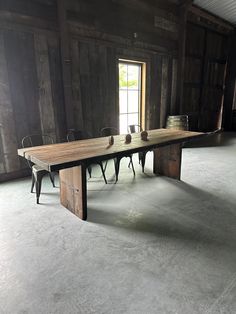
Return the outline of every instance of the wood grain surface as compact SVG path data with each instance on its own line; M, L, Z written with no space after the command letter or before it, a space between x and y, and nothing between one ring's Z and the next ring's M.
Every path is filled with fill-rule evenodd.
M176 144L205 136L206 134L202 133L168 129L157 129L148 131L148 141L142 141L139 133L132 134L132 141L128 144L125 143L125 135L120 135L114 136L114 145L109 146L109 137L104 137L57 144L49 145L20 149L18 151L18 155L30 160L47 170L53 171L67 168L83 164L97 160L104 160L129 153L133 153L148 149L152 149L168 145Z

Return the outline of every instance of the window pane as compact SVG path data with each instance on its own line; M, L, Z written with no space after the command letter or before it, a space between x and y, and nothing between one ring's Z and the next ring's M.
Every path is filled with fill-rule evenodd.
M120 134L126 134L127 132L127 124L128 126L127 121L127 115L125 114L121 114L120 117Z
M120 113L127 113L127 90L120 90L119 93L119 101Z
M128 117L128 125L137 124L139 124L139 120L138 113L134 114L129 114Z
M128 65L121 63L119 63L119 88L121 89L125 88L126 90L127 86L127 76L128 72L127 74Z
M138 65L128 65L128 88L131 89L138 89L139 87L139 70L140 66Z
M130 113L134 112L138 112L139 110L139 91L129 90L128 95L128 112Z

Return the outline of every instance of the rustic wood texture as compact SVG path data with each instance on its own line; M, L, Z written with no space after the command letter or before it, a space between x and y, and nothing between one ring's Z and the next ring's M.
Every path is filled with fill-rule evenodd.
M127 154L135 152L146 151L150 149L154 149L154 173L163 175L180 180L182 143L191 139L204 136L205 134L201 133L162 129L149 131L148 141L141 140L140 132L132 134L132 140L130 144L125 143L126 135L122 135L114 136L114 144L110 146L108 137L77 141L51 145L40 146L18 150L18 154L28 159L47 170L59 170L60 180L60 194L61 204L83 220L87 220L86 163L93 161L104 160L108 158L127 156Z
M9 83L8 74L7 63L4 46L4 39L2 31L0 33L0 174L4 173L8 173L12 171L18 171L20 167L20 163L18 158L16 152L18 146L17 142L16 129L14 117L13 108L11 100L11 93Z
M32 0L29 5L27 0L13 0L6 2L1 2L0 11L1 20L0 24L3 29L3 39L2 52L6 60L6 66L3 75L2 81L9 82L9 98L11 109L8 113L8 117L12 116L11 120L6 120L11 127L11 136L7 142L6 127L2 132L2 145L12 155L1 154L1 172L16 172L25 168L25 162L20 164L15 149L20 146L21 138L27 134L44 132L50 134L57 141L63 141L70 125L66 119L66 108L64 100L65 93L63 86L71 89L72 97L70 102L71 106L68 111L73 118L76 129L85 129L97 137L101 128L108 125L118 127L118 76L117 65L119 57L141 60L147 63L146 108L146 128L157 128L165 123L161 121L160 110L165 113L166 98L168 93L166 80L167 59L177 54L178 32L178 17L175 11L176 5L161 1L156 3L151 0L147 2L136 0L111 2L106 0L102 9L96 1L66 2L66 8L62 5L57 7L57 2L53 0ZM62 63L67 68L72 66L71 84L63 80ZM4 110L2 105L1 113L4 118ZM138 34L138 38L134 39L134 32ZM7 165L11 157L13 161ZM62 39L60 48L60 34ZM70 77L67 72L66 78ZM169 72L173 69L171 65Z
M4 30L4 34L5 52L7 57L9 84L10 84L12 105L13 105L15 123L17 128L17 133L18 143L20 144L23 137L32 133L40 133L41 129L40 116L38 102L39 97L35 57L34 44L33 35L28 33L9 31ZM17 52L17 59L16 56L16 50Z
M167 57L163 57L162 64L162 76L161 80L162 84L161 93L160 112L160 127L162 128L166 126L166 121L167 115L171 114L170 113L171 95L171 91L172 67L171 58Z
M50 20L55 20L56 18L56 5L55 1L53 2L47 2L40 0L29 0L31 1L25 0L10 0L6 1L1 1L0 4L0 10L4 11L13 12L17 12L17 13L22 15L36 17L45 19Z
M91 162L98 160L103 160L112 158L116 156L122 156L128 153L133 153L141 151L144 151L167 145L179 143L205 136L205 134L201 133L185 131L166 129L160 129L156 130L150 130L148 133L148 141L142 141L141 138L140 133L136 133L132 134L132 140L130 144L125 144L125 135L120 135L114 136L114 145L109 146L109 137L105 137L64 143L59 144L39 146L31 148L26 148L17 150L19 155L28 159L44 168L46 170L53 171L71 167L82 164L82 163Z
M54 105L54 110L56 130L56 136L58 141L65 141L67 132L65 113L63 90L62 73L60 57L60 53L59 42L57 38L52 39L48 41L49 64L50 72L51 86L53 103Z
M150 93L149 114L149 119L147 125L148 129L159 128L160 126L160 110L161 96L161 92L162 64L162 57L160 56L153 55L151 59L151 79Z
M87 220L87 202L86 179L86 167L82 166L78 166L76 167L60 170L59 174L60 180L60 198L61 204L82 220Z
M37 71L39 92L39 110L40 114L41 130L43 134L47 134L51 136L55 142L56 129L56 125L54 112L54 108L51 83L49 61L48 50L47 37L43 35L34 35L35 45L35 51Z
M182 148L182 144L173 144L175 145L170 145L159 148L153 150L154 154L153 165L153 172L157 174L163 175L175 179L180 180L181 176L181 168Z
M72 84L71 75L72 71L71 66L71 56L70 49L71 51L70 42L70 34L68 30L67 20L67 16L66 3L64 0L57 0L58 21L60 33L60 51L61 59L63 90L66 119L67 129L71 129L75 128L75 123L73 111L72 90Z
M223 34L226 34L234 30L234 26L230 23L214 15L212 15L208 12L198 7L193 5L190 9L189 19L193 21L197 24L203 27L206 27L215 31L219 32Z
M134 38L134 33L138 33L138 40L142 42L146 42L154 45L158 43L159 45L164 47L170 51L177 51L177 45L178 29L177 25L178 21L176 11L173 10L170 15L169 10L175 6L168 3L165 9L158 8L158 4L156 4L156 10L150 11L148 12L141 7L136 5L137 1L128 1L133 4L131 7L123 2L103 0L103 6L95 0L87 1L82 0L79 4L75 0L70 0L68 3L68 19L71 21L78 21L80 25L85 28L95 29L104 33L110 33L117 36L132 39ZM171 31L163 28L163 26L158 24L155 25L155 12L157 16L163 15L162 17L166 19L166 24L175 25L175 29ZM146 5L144 3L139 1L142 5Z
M187 20L188 6L186 5L180 5L179 12L180 19L179 28L179 35L178 56L178 62L177 81L177 85L176 104L174 110L174 114L182 114L183 110L183 91L184 85L183 87L184 79L184 74L185 56L186 36L186 24Z
M215 130L221 127L221 117L223 101L225 79L227 48L227 40L225 36L218 33L188 22L186 48L186 57L184 77L183 107L182 112L190 117L189 118L190 130L211 131Z
M81 74L80 67L80 55L79 44L77 40L72 39L71 44L71 50L72 68L71 66L72 72L72 95L73 107L74 119L75 129L79 130L83 130L84 128L84 119L82 103L81 96L81 87L80 72Z
M234 32L229 39L229 43L230 47L229 51L230 51L228 60L227 65L227 72L225 84L225 93L224 97L223 114L223 119L222 123L224 130L228 131L233 130L235 130L235 127L233 121L236 118L233 118L233 110L235 106L236 97L235 99L236 92L236 88L235 84L236 78L236 61L235 57L236 51L236 33L234 30Z

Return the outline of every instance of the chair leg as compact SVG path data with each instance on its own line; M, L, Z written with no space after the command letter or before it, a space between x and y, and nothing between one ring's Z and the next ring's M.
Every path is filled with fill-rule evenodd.
M116 183L118 180L119 172L120 164L120 160L122 160L118 157L114 159L115 172L116 178Z
M39 199L41 191L41 186L43 175L39 174L37 174L35 179L36 183L36 201L38 205L39 203Z
M130 164L131 164L134 176L135 176L135 172L132 158L132 154L130 157Z
M105 182L107 185L107 182L104 169L103 168L102 162L100 162L98 163L101 169L102 174Z
M55 179L55 173L53 172L49 172L49 177L52 184L54 188L55 186L55 182L54 177Z
M103 168L104 170L104 174L105 172L107 167L108 161L107 159L105 162L105 167Z
M87 170L88 168L89 178L91 178L92 171L92 167L90 166L89 167L88 165Z
M33 191L35 183L35 177L32 171L32 178L31 189L31 193L33 193Z
M140 162L142 167L142 171L144 174L144 170L146 157L147 152L140 152L139 155L139 164Z

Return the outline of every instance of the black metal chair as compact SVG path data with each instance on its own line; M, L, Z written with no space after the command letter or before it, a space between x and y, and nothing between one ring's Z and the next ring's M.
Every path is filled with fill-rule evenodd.
M120 162L123 157L128 157L130 158L129 167L132 166L133 173L135 176L135 172L132 158L132 154L127 154L127 155L119 157L115 157L114 160L115 171L116 179L116 183L118 180L120 166ZM114 127L103 127L100 132L101 136L106 136L117 135L118 133L118 129ZM105 172L107 165L107 160L105 166L104 170Z
M31 168L32 172L32 176L31 193L33 193L34 186L36 186L36 201L38 205L39 203L39 199L41 191L42 178L46 175L48 174L52 184L54 188L55 186L54 180L56 172L51 172L44 169L39 166L32 163L31 161L27 160L28 166ZM45 134L32 134L34 135L29 135L24 137L21 142L23 148L42 145L53 144L54 142L53 138L49 135Z
M69 142L79 140L88 139L92 138L92 135L88 132L80 130L70 129L67 134L67 141ZM100 166L104 181L107 185L107 182L104 169L103 166L102 161L95 162ZM90 163L88 166L87 164L87 168L89 175L90 179L92 175L92 167Z
M142 168L142 172L144 172L146 157L146 155L148 151L143 151L138 153L139 157L139 164L141 164ZM135 133L142 132L143 130L141 126L137 124L132 124L134 125L129 125L128 128L128 132L131 133Z
M142 127L138 124L132 124L134 125L129 125L128 128L128 133L135 133L142 132L143 131Z

